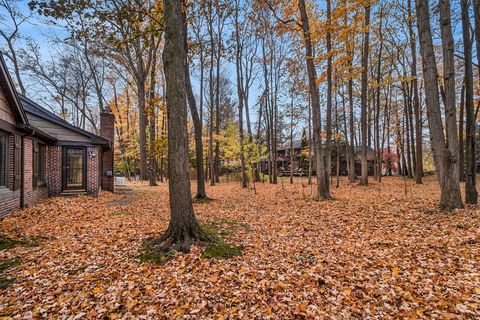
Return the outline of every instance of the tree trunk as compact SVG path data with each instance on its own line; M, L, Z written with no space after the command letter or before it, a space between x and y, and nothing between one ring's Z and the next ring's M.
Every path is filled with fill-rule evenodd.
M188 146L187 113L185 85L185 64L186 58L183 33L182 1L174 0L164 0L165 38L165 45L163 55L166 84L166 94L168 122L168 150L169 194L171 217L167 231L158 241L164 241L168 240L175 249L188 252L193 242L210 240L202 231L196 219L192 203L188 168L189 164Z
M415 174L415 178L416 184L422 184L423 168L423 152L422 129L422 122L421 115L419 94L418 89L417 68L416 43L415 34L413 30L413 24L412 13L411 0L408 0L408 27L409 31L410 47L412 58L411 70L411 74L413 85L413 102L415 121L415 143L416 141L415 149L416 157Z
M439 207L443 210L450 210L463 207L458 179L458 172L455 168L455 163L458 153L458 149L453 150L449 145L447 148L443 128L440 107L438 83L438 74L434 52L430 22L429 4L427 0L416 0L417 22L419 33L424 80L427 115L429 126L431 144L436 170L440 185L441 193L441 197ZM457 141L456 129L452 131L451 124L447 128L447 136L449 136L449 142L453 140Z
M323 200L331 198L326 181L326 176L324 160L324 153L321 146L321 117L319 96L316 81L316 71L314 61L308 17L305 6L305 0L299 0L299 9L302 23L303 35L305 46L305 53L310 92L312 107L313 137L314 153L315 157L317 184L317 189L316 200Z
M183 40L185 47L185 76L186 94L194 128L195 147L196 157L197 186L197 191L194 199L203 199L207 198L205 188L205 184L203 164L203 152L202 129L202 124L196 105L195 96L194 96L190 78L188 55L188 43L187 24L184 22L183 31ZM186 22L186 11L183 14L183 18Z
M475 146L476 142L475 129L475 125L476 121L475 116L473 94L473 79L472 56L472 45L470 35L470 28L469 5L468 0L461 0L463 41L465 64L465 101L466 123L466 146L465 151L466 163L465 202L468 204L476 204L478 200L478 193L476 189L476 163Z
M462 85L460 98L459 113L459 182L465 182L465 166L464 135L464 122L465 100L465 79Z
M140 141L140 180L148 180L147 153L147 124L148 120L147 116L147 112L145 104L145 81L138 79L137 82L138 108L139 125Z
M148 116L149 122L149 181L149 186L157 186L157 167L155 151L156 129L155 124L156 116L155 112L156 98L155 90L156 84L156 74L157 54L157 50L156 48L154 54L153 52L153 57L151 69L150 85L149 104ZM154 45L154 39L153 35L151 36L152 44L150 45Z
M331 150L332 128L332 92L333 88L332 81L332 48L331 31L330 33L331 25L331 0L326 1L327 12L326 10L327 18L327 27L326 38L327 60L327 91L326 126L326 132L325 155L325 170L327 190L331 189L330 188L330 179L332 175Z
M452 153L452 167L456 177L458 180L458 138L456 116L455 66L454 59L454 41L451 23L451 15L450 0L439 0L440 25L442 44L444 77L444 85L445 99L444 103L445 107L445 122L447 135L446 138L448 148Z
M244 147L244 138L243 117L244 95L243 84L242 65L242 48L240 36L240 27L238 19L239 17L239 0L235 0L235 29L236 51L236 64L237 84L238 104L239 116L238 114L239 124L238 122L239 130L240 158L241 162L241 184L242 188L247 188L247 179L245 158Z
M365 21L364 26L366 29L364 33L363 49L362 60L362 70L361 99L361 139L362 143L361 150L361 177L360 184L364 186L368 186L368 177L367 138L367 110L368 78L368 66L369 44L369 34L370 12L370 6L369 2L365 8Z

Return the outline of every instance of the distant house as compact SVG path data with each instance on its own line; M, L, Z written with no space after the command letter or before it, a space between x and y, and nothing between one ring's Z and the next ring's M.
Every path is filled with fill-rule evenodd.
M315 172L315 164L313 158L313 150L309 150L312 145L312 140L308 138L306 130L303 130L302 135L300 139L293 140L291 146L289 141L285 144L277 148L277 171L278 175L290 175L290 170L294 170L294 175L304 175L308 174L308 158L310 154L312 158L312 171ZM339 151L340 165L339 175L348 175L345 143L341 141ZM361 175L361 147L354 147L355 163L355 169L356 175ZM371 147L367 147L367 162L369 175L373 175L374 155L374 151ZM336 173L336 153L337 151L336 144L332 142L331 150L332 160L332 174ZM261 163L262 167L262 172L266 173L268 170L268 161L264 161ZM290 156L291 152L293 154L292 161Z
M114 116L109 112L100 114L100 136L96 135L72 125L44 108L35 102L17 93L4 60L0 52L0 217L16 209L30 206L39 200L51 196L73 194L97 194L101 190L113 191L113 158Z

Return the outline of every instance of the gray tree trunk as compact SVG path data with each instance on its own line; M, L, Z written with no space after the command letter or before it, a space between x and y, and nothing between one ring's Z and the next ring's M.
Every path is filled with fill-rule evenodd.
M361 90L361 138L362 144L361 149L361 175L360 184L364 186L368 186L368 167L367 148L368 144L367 137L367 124L368 82L368 67L369 45L369 34L370 12L370 7L369 3L365 9L365 21L364 26L366 30L364 34L363 46L362 63L362 72L361 79L362 77Z
M447 148L442 122L438 83L438 74L434 52L430 22L429 4L427 0L416 0L417 22L419 34L424 80L427 115L434 161L441 191L441 197L439 207L443 210L450 210L463 207L458 178L458 171L455 170L456 157L458 156L458 149L453 150L450 145ZM449 141L457 140L456 128L453 133L451 127L446 130Z
M189 251L191 244L196 241L201 241L206 239L196 219L192 203L188 168L189 164L188 146L187 113L185 85L185 62L186 58L183 33L182 1L173 0L164 0L165 45L163 55L166 84L166 96L168 120L168 152L169 194L171 217L166 233L161 237L161 241L169 240L176 249L183 251Z
M328 188L324 159L324 153L321 146L321 121L319 96L316 81L316 70L313 60L314 60L311 41L309 23L308 17L305 6L305 0L299 0L299 8L302 24L304 43L305 43L307 71L309 82L310 92L312 107L313 137L314 152L316 169L317 185L317 190L316 199L321 200L330 199L331 197Z
M465 92L466 134L466 144L465 151L466 165L465 188L465 202L468 204L476 204L478 200L478 193L476 189L476 163L475 146L476 142L475 135L475 116L473 94L473 78L472 55L472 45L470 37L470 28L469 5L468 0L461 0L461 8L463 41L465 64Z

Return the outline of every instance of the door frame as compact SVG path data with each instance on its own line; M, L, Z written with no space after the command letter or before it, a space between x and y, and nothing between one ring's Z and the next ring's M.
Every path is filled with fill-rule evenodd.
M63 146L62 149L62 191L73 191L71 190L80 191L85 191L86 189L87 166L87 148L80 146ZM75 149L83 151L83 159L82 164L83 168L82 173L82 187L67 187L67 153L67 149Z

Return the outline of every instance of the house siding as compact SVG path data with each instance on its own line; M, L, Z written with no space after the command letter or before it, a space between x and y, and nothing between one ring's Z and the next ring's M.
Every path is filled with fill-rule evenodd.
M13 115L12 111L10 107L2 90L0 88L0 119L1 119L11 124L15 125L15 119Z
M102 190L114 192L114 179L113 175L114 165L114 128L115 118L113 114L104 112L100 116L100 135L111 142L111 146L110 150L105 151L102 153L101 182Z
M41 118L33 114L27 112L28 120L30 124L43 131L54 137L60 141L90 142L90 138L86 137L86 136L47 120Z
M24 205L27 206L32 204L33 194L33 187L32 183L33 181L32 177L33 173L33 162L32 158L33 148L33 141L28 138L24 138L23 147L24 145L24 161L23 172L24 178L23 182L24 200Z
M61 146L48 146L47 155L47 169L46 171L47 175L48 196L60 195L62 191L62 185L61 187L62 179L62 150Z
M100 182L100 156L101 148L97 147L87 147L87 163L86 190L88 194L98 194L99 190Z
M20 190L14 191L9 190L6 194L2 194L0 197L0 218L5 216L16 209L20 208Z

